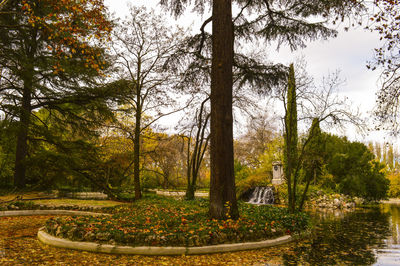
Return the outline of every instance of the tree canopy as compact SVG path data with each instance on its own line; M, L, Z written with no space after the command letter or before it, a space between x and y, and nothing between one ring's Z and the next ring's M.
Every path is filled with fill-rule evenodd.
M51 133L45 122L35 115L34 110L47 109L49 115L60 118L63 122L70 121L72 126L89 126L95 116L106 110L105 100L115 93L101 84L99 77L104 74L108 64L104 50L101 46L107 40L112 24L108 19L102 1L94 0L80 2L65 0L61 4L57 2L44 0L28 1L17 1L11 0L4 5L0 19L0 67L1 71L0 90L1 99L0 108L8 118L18 123L14 179L15 185L21 188L25 186L26 165L29 153L29 143L40 141L51 141ZM75 112L77 106L88 111L83 113Z

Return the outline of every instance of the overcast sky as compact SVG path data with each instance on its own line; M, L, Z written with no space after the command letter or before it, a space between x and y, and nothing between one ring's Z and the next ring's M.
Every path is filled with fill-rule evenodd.
M347 96L354 104L354 106L358 106L364 115L368 117L375 103L375 94L378 88L379 71L371 71L366 68L367 61L373 60L373 49L379 47L379 38L377 34L372 32L366 31L361 28L351 29L347 32L340 30L338 37L324 41L318 41L307 44L307 48L294 52L283 47L279 51L271 50L268 59L286 64L290 63L300 56L303 56L307 62L307 69L309 73L317 81L330 72L340 70L341 76L346 82L340 89L341 94ZM157 8L158 0L147 0L143 1L131 0L105 0L105 2L111 12L115 12L116 16L123 17L128 14L128 3ZM366 141L370 140L385 141L391 141L381 132L373 132L367 136L360 136L356 134L354 130L349 128L346 134L352 140ZM176 22L183 26L188 26L192 24L194 30L198 30L202 20L193 16L188 15Z

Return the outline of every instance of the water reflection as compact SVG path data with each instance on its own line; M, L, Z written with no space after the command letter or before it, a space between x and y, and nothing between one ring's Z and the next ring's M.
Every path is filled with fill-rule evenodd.
M375 265L400 265L400 209L400 205L392 204L382 204L381 207L381 211L388 214L389 216L390 232L390 236L385 239L385 245L382 249L377 249L376 252L377 260Z
M391 244L400 244L400 205L394 204L382 204L381 206L381 210L386 213L390 213L391 236L389 240L388 238L388 243Z
M389 243L397 245L399 240L400 211L399 206L386 207L364 210L360 210L348 213L329 213L315 216L316 229L309 239L300 242L295 245L293 254L287 254L283 256L286 265L298 264L327 265L345 264L348 265L370 265L376 263L383 265L392 264L392 257L389 261L386 255L383 251L390 249ZM395 240L389 240L393 229L395 232Z

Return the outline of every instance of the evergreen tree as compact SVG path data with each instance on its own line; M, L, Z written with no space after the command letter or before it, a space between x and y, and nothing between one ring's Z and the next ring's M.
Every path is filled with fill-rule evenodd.
M17 121L19 125L17 137L14 177L15 186L22 189L26 183L27 162L30 142L45 140L49 138L43 134L33 137L32 132L35 126L33 122L34 111L43 108L48 110L51 115L55 109L64 117L75 117L71 120L76 124L88 124L91 120L90 112L96 112L105 107L104 103L99 99L104 99L111 91L100 85L98 77L103 74L107 64L101 47L105 41L112 25L106 18L104 5L101 0L85 0L81 1L63 0L61 4L57 1L47 0L20 1L16 0L9 0L4 5L0 19L0 68L2 73L0 84L1 110ZM78 116L70 109L71 105L86 107L85 117ZM45 122L41 125L46 128Z
M314 118L310 129L308 135L309 142L305 150L305 157L302 168L303 168L304 176L305 187L299 204L299 211L303 208L309 186L312 181L316 181L321 174L322 170L324 149L322 136L320 126L320 122L318 118Z
M297 115L296 90L294 67L292 63L289 68L288 83L287 95L287 99L284 122L284 172L288 187L288 202L290 210L294 212L295 208L296 192L297 182L297 178L296 174L298 166L299 161L297 149L298 149Z

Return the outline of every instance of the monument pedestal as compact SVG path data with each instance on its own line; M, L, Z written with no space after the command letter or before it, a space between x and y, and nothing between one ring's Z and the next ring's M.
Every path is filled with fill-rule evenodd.
M272 163L273 169L273 173L272 184L275 185L280 185L285 182L284 178L283 169L282 163L280 161L276 161Z

